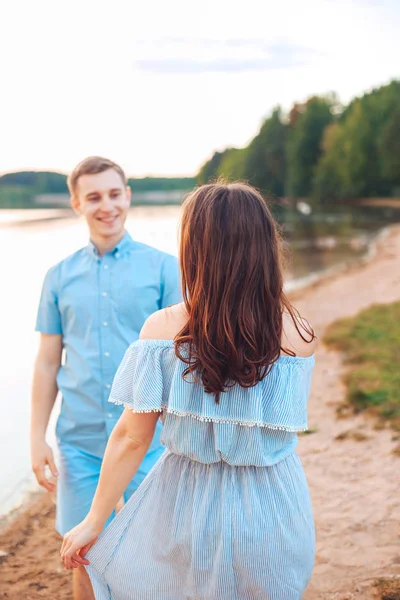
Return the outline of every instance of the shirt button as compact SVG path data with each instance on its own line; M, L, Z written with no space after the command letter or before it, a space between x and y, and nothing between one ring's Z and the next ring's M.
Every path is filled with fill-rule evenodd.
M112 416L112 413L107 413L107 417L110 418L112 418L113 414Z
M104 355L105 357L109 357L110 355L110 353L109 352L105 352Z
M107 297L107 292L102 292L102 296L105 297Z
M108 265L104 265L104 269L107 270L108 269Z
M108 322L104 321L106 322L103 322L103 326L106 327L108 326Z
M105 385L106 389L110 389L111 387L111 385L109 384L107 384Z
M118 251L115 255L115 256L117 259L121 256L120 255Z

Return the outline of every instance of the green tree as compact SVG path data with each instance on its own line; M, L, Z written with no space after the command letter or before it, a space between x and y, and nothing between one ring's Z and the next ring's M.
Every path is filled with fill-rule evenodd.
M22 171L20 172L8 173L0 177L0 189L6 186L21 186L34 195L44 193L61 193L63 194L68 193L66 182L66 175L53 172L27 171Z
M380 167L382 176L390 185L390 187L398 188L400 185L400 97L398 98L399 106L390 116L384 127L382 128L377 141L380 161Z
M199 185L209 183L221 177L231 180L236 180L245 177L244 168L247 149L245 148L228 148L221 152L215 152L210 160L207 161L201 168L197 177L197 181Z
M322 151L321 144L325 128L333 119L332 100L327 98L311 97L303 106L295 105L291 114L287 144L287 170L286 191L289 196L296 197L308 197L311 192L314 172Z
M224 155L226 151L220 152L216 151L211 158L202 165L196 179L198 184L201 185L208 183L218 177L218 170Z
M273 112L271 116L264 121L257 136L252 140L248 148L244 173L249 182L264 193L271 195L280 197L284 195L284 186L286 174L286 143L288 126L283 123L281 110L278 106Z
M0 208L30 208L32 205L32 195L28 192L26 187L17 185L10 185L8 186L4 185L0 187Z
M330 200L331 201L345 196L345 188L344 183L346 167L346 159L344 154L343 129L338 122L333 122L325 129L322 144L323 153L317 165L313 182L313 198L320 203Z
M133 192L162 191L190 191L196 184L196 179L193 177L146 177L142 178L131 178L127 181L131 187Z
M217 171L217 176L222 177L230 181L235 180L242 179L246 176L245 171L246 158L247 148L230 148L223 153L221 161Z
M323 154L317 166L313 183L313 196L322 203L337 199L350 199L362 197L385 196L395 195L400 185L400 81L393 81L388 86L383 86L352 101L340 117L336 127L332 131L326 130L324 137Z

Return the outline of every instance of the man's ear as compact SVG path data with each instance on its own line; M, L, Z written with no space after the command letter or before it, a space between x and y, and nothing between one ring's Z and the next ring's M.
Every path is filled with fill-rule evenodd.
M126 196L129 202L130 204L132 200L132 195L130 186L126 186Z
M79 215L81 214L79 198L78 200L77 196L73 195L70 199L70 202L73 209L76 214Z

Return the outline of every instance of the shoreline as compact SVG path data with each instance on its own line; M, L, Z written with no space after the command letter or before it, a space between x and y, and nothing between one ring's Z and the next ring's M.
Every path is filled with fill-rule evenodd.
M333 266L323 270L298 279L293 280L292 287L289 280L287 287L286 294L290 297L302 291L305 291L340 275L359 268L373 260L377 253L379 245L384 239L390 235L392 229L400 226L397 222L386 226L377 231L368 245L368 249L364 255L340 262Z
M304 466L312 497L317 533L317 556L312 579L303 600L375 600L382 598L375 583L378 579L389 578L400 579L400 563L395 529L400 511L400 499L394 490L399 464L392 452L398 442L393 441L393 433L366 415L350 415L343 419L338 418L336 410L344 402L345 390L342 380L345 370L339 353L326 349L320 341L317 351L316 364L309 406L309 435L300 436L299 453ZM321 340L327 325L344 316L352 316L373 303L389 303L400 299L400 224L385 227L375 238L367 255L357 261L287 293L302 315L310 319ZM0 565L4 596L8 600L46 598L71 600L71 576L63 568L59 555L60 542L54 531L54 506L46 493L39 492L10 514L0 533L0 550L9 554L0 556ZM341 440L340 435L347 431L363 433L358 440L350 435Z

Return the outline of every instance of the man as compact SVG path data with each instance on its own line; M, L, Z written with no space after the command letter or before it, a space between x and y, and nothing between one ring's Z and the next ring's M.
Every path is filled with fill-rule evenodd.
M150 314L180 300L177 263L176 258L133 240L124 228L132 195L124 173L118 165L104 158L91 157L82 161L69 176L68 183L73 209L85 218L91 235L89 244L50 269L44 281L36 328L41 334L40 345L35 365L32 392L31 444L32 466L39 484L51 492L55 490L54 477L58 477L56 529L62 535L80 522L88 512L98 481L102 459L109 436L123 409L107 402L113 378L127 347L138 338L142 325ZM139 471L125 493L124 501L130 497L163 452L159 428ZM61 410L56 429L60 460L58 475L51 449L45 441L46 428L59 389L62 395ZM74 570L74 600L88 600L94 598L87 572L81 567ZM53 476L49 478L45 470L49 468Z

